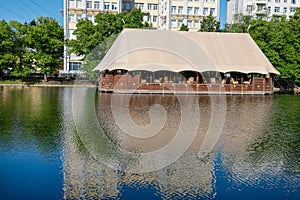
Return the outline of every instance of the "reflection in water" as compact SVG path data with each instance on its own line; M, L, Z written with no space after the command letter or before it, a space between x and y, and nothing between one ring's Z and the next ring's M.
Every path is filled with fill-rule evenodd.
M199 158L199 149L204 143L211 121L217 123L221 120L214 115L214 109L218 108L211 102L218 102L216 105L223 105L224 100L207 96L136 95L101 94L94 90L81 88L88 103L86 108L93 109L104 132L95 134L89 130L95 127L88 127L93 115L82 115L81 123L76 123L74 98L81 98L70 88L0 87L0 196L15 199L61 199L106 199L110 198L131 199L137 196L141 198L193 199L230 199L234 198L243 199L300 199L300 119L300 97L280 95L270 96L225 96L226 112L225 123L218 142L213 151L203 158ZM188 149L181 157L171 164L161 169L146 173L130 172L129 168L138 164L139 157L124 157L116 163L121 167L116 169L108 167L106 161L115 158L111 155L124 155L121 150L131 153L145 153L158 150L167 145L174 138L182 120L182 104L190 113L190 123L196 127L196 135ZM156 134L148 138L138 138L128 134L129 130L121 126L113 112L124 114L124 99L128 104L130 119L138 128L157 123ZM197 104L199 108L199 114L192 110ZM195 117L199 119L199 124L195 124ZM96 148L96 153L91 151L91 147ZM187 135L192 133L185 131Z

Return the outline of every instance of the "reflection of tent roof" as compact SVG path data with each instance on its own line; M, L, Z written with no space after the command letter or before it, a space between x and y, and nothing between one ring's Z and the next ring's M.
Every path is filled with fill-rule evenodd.
M265 74L272 73L279 74L252 39L248 34L230 33L181 32L150 30L124 29L118 37L111 48L98 66L93 70L98 71L119 69L136 70L146 70L150 71L167 70L178 72L187 70L203 72L206 71L216 71L223 72L236 71L246 73L258 73Z

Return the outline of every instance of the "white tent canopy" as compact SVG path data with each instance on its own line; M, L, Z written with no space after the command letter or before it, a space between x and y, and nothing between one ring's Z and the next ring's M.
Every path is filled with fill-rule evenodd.
M200 72L209 71L228 72L233 71L245 73L255 73L266 74L270 73L279 74L253 40L248 34L232 33L217 33L195 32L182 32L154 30L136 29L124 29L118 37L108 52L99 65L93 71L97 71L121 69L125 69L130 71L137 70L145 70L152 71L167 70L176 72L183 71L196 71Z

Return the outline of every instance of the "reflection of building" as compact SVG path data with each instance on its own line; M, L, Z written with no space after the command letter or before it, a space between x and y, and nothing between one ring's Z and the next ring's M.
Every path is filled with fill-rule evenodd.
M241 0L228 0L227 3L227 23L231 24L239 22L238 15L239 14L241 14L251 16L254 18L259 18L261 17L268 20L273 16L287 16L287 18L289 18L294 15L295 11L296 13L296 8L300 6L300 1L298 0Z
M63 149L64 199L103 199L120 197L122 192L122 185L126 185L130 187L139 187L139 185L155 187L155 193L160 196L169 198L174 197L185 197L189 195L197 198L204 197L211 195L213 191L214 185L212 170L212 156L207 156L204 160L197 158L197 153L202 142L203 130L207 128L210 113L206 113L206 109L210 110L210 104L209 97L200 97L206 99L202 103L201 116L208 118L202 121L195 142L191 146L191 148L172 164L159 170L145 173L131 173L124 171L115 170L110 168L102 162L101 155L94 156L92 152L87 152L87 150L82 144L82 139L77 134L72 132L72 117L66 115L74 115L70 112L64 113L66 131L64 132ZM164 134L172 134L173 130L169 127L176 127L182 116L180 114L181 107L173 96L142 96L136 95L130 100L129 105L130 110L139 121L137 123L141 124L143 120L147 122L148 118L144 110L148 108L150 102L164 106L168 114L179 113L171 116L174 117L166 122L164 133L159 139L166 137ZM112 102L114 97L117 102L124 102L124 95L99 95L96 107L100 122L111 137L115 134L119 133L118 127L112 114L111 100ZM198 96L183 98L186 104L198 100ZM124 104L115 104L114 109L123 109ZM70 110L71 105L67 104L63 109ZM66 98L66 102L71 95L65 92ZM82 123L86 125L91 122L87 120ZM190 107L189 109L195 109L190 105L183 108ZM76 130L82 130L78 126ZM89 140L92 143L96 140ZM161 139L157 141L161 144ZM138 103L139 108L135 107ZM169 102L175 102L171 105ZM101 142L106 143L106 141Z
M140 9L144 14L144 21L156 28L163 30L178 30L184 24L189 27L191 31L195 31L199 30L201 21L203 17L210 15L214 16L219 21L219 0L104 0L64 0L64 20L65 40L76 39L73 33L76 28L77 22L82 18L86 18L95 23L95 16L99 13L105 12L116 13L124 11L129 11L134 8ZM82 57L77 56L74 54L68 55L68 48L65 46L64 61L64 72L74 72L78 70L81 64Z

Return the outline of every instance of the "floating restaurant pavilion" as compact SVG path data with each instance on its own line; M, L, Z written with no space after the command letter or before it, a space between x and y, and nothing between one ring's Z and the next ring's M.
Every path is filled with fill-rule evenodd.
M99 90L104 92L137 93L168 93L175 94L179 93L188 94L269 94L273 94L273 87L272 76L279 73L273 66L256 44L249 34L239 33L181 32L139 29L124 29L118 37L99 65L93 71L100 71L99 84Z

